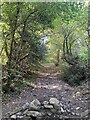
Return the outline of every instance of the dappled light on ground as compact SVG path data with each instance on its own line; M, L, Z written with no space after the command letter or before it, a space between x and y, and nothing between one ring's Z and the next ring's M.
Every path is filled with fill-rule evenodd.
M56 76L60 76L60 73L57 71L54 63L50 63L46 64L42 64L43 67L42 67L41 71L36 72L38 76L38 78L47 78L50 79L48 78L54 79L58 77Z
M37 85L33 85L35 89L36 88L44 88L53 90L54 89L61 90L61 86L58 84L49 84L47 85L39 83Z
M58 72L52 73L48 73L38 72L39 79L40 78L56 78L58 77L56 76L61 74Z

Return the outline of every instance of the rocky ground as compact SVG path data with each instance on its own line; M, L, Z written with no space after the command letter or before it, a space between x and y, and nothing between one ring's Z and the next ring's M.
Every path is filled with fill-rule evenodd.
M62 80L58 79L59 73L54 70L54 65L44 65L44 69L43 70L38 72L38 77L35 83L33 83L32 87L23 88L19 94L17 95L3 95L2 110L3 119L4 118L11 118L13 119L20 118L32 120L54 120L52 119L58 120L64 118L77 118L75 119L81 118L88 119L88 92L89 94L88 88L89 90L87 81L84 81L81 86L76 87L72 87Z

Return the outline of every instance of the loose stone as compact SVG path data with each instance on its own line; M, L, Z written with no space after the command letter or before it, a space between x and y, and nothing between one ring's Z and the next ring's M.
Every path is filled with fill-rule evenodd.
M40 108L41 102L40 104L39 100L36 99L34 100L30 103L30 108L34 110L38 110Z
M55 98L50 98L49 103L53 105L58 105L59 104L59 100L58 100Z
M22 108L23 110L28 108L29 107L29 103L28 102L22 106Z
M50 104L49 103L48 101L45 101L41 104L46 105Z
M64 113L65 112L63 108L61 106L61 112Z
M42 114L40 112L36 111L28 111L27 114L27 116L31 116L35 117L42 116Z
M44 105L44 108L51 109L53 109L53 106L51 105Z
M12 115L11 117L12 119L16 119L16 115Z
M24 117L22 116L17 116L17 118L21 118L20 119Z

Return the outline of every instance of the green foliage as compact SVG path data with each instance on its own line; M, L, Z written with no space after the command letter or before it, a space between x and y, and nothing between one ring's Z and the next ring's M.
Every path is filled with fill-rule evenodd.
M31 75L32 71L37 71L40 67L40 62L44 62L46 57L46 62L52 62L56 63L56 62L60 63L61 57L63 60L63 64L69 63L65 68L67 72L66 78L68 78L68 82L71 83L78 83L83 77L83 71L81 65L82 61L85 67L88 58L87 55L87 46L88 48L87 41L87 34L86 30L87 22L85 22L87 18L87 9L84 3L76 2L68 2L52 3L54 2L49 3L45 2L46 3L33 3L18 2L14 3L3 3L2 8L2 20L3 22L1 23L2 29L2 47L1 52L3 61L0 60L1 63L5 65L7 69L5 69L8 75L5 83L6 84L8 89L12 83L14 83L13 79L17 78L17 80L20 78L24 77L28 79L32 76ZM49 37L48 41L44 44L40 41L43 36L49 36ZM72 68L72 72L70 74L69 72ZM71 67L70 66L70 64L73 66ZM68 65L70 68L68 69ZM74 72L75 70L75 74L74 76Z
M78 64L71 66L66 66L68 67L64 66L63 65L62 74L63 72L62 79L63 79L71 85L78 85L84 80L87 78L87 69L86 71L87 67L83 64Z
M70 75L68 78L68 83L71 85L80 84L80 82L79 78L75 75Z

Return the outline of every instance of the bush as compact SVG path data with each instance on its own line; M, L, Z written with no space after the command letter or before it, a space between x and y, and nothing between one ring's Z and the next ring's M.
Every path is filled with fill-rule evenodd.
M71 85L79 85L81 81L85 80L87 76L86 71L86 66L81 64L74 64L76 65L68 66L67 67L63 69L63 74L62 79L63 79Z
M80 84L80 82L78 76L72 74L72 76L71 74L68 78L68 83L72 85Z

